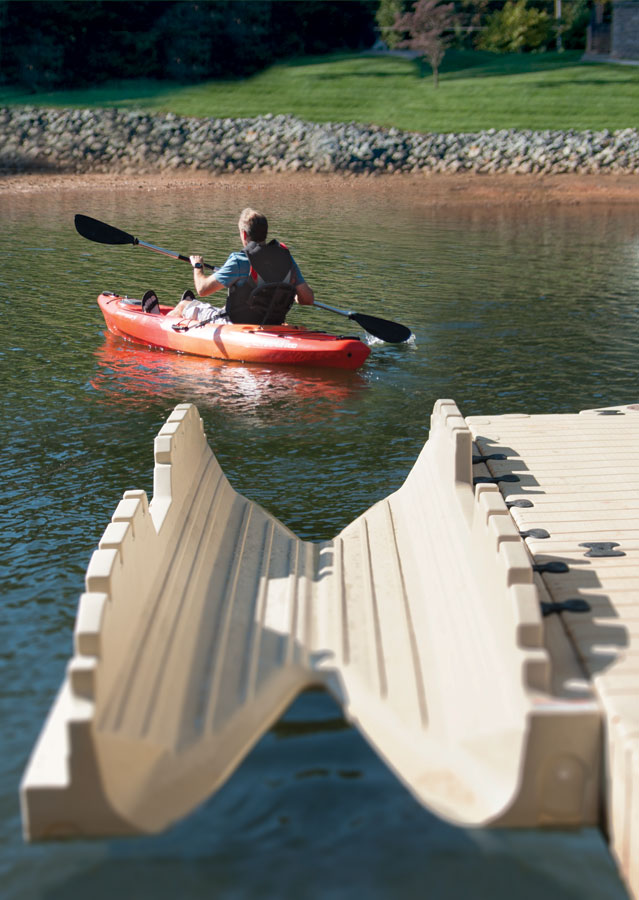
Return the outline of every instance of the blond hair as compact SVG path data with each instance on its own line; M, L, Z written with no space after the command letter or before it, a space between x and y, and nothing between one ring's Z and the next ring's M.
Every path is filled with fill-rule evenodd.
M266 216L251 208L245 208L240 215L238 226L241 231L245 231L249 240L260 243L266 240L268 229L268 224Z

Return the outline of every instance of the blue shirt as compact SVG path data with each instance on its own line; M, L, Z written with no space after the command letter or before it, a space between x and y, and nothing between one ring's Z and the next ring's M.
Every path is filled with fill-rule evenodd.
M245 281L250 275L251 266L245 251L241 251L231 253L225 263L214 272L215 278L218 282L228 288L236 282L241 283ZM293 264L293 278L292 283L296 285L306 283L295 260L291 257Z

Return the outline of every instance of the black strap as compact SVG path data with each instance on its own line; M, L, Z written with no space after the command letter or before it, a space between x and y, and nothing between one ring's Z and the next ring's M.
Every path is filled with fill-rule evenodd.
M263 314L260 326L283 324L287 314L295 301L296 289L292 284L285 282L274 282L260 285L253 290L249 298L249 303L252 308Z

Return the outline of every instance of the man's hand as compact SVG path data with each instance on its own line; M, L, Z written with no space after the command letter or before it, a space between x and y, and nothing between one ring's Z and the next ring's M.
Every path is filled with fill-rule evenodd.
M207 296L215 292L224 286L215 279L215 272L205 276L203 265L203 257L198 254L189 255L189 259L193 268L194 284L199 296Z

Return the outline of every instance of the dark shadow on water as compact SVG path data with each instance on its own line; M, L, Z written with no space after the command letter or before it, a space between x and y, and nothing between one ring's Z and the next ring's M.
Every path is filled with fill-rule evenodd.
M92 900L111 900L115 896L147 900L173 900L177 898L314 898L362 896L370 900L474 897L495 900L536 900L543 896L558 900L622 900L626 897L599 832L594 829L577 831L489 830L457 828L419 806L353 727L334 727L341 720L333 700L321 690L302 693L282 719L296 727L283 741L277 726L268 733L226 785L197 812L161 836L108 842L108 859L85 867L40 894L47 900L67 900L88 894Z

